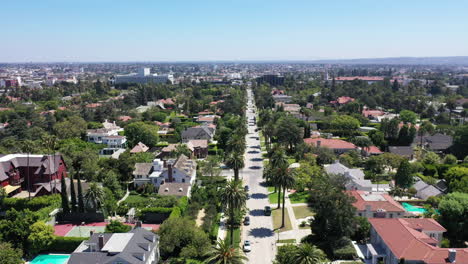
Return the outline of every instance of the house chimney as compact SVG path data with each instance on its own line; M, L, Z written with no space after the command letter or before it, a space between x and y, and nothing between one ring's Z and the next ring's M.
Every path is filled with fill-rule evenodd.
M449 249L448 252L448 259L450 263L455 263L456 259L456 255L457 251L456 249Z
M172 164L168 164L168 182L173 182L173 169Z
M98 240L98 246L99 250L103 250L102 249L104 246L104 237L101 233L101 235L99 235Z
M319 139L316 144L317 147L320 147L321 146L321 142Z

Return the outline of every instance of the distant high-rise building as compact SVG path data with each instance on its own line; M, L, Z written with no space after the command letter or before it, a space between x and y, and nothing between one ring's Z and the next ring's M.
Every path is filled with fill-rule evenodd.
M267 74L269 75L264 75L258 78L257 79L258 84L265 83L265 82L270 84L272 86L280 86L284 84L285 77L281 76L277 74Z
M141 68L138 73L134 73L126 75L116 75L115 78L115 84L132 83L146 84L147 83L171 83L171 85L174 81L173 75L167 74L169 75L165 75L151 74L150 72L150 68Z

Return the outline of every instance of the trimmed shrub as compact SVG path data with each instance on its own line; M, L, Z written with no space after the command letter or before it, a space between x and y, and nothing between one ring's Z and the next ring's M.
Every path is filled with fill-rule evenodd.
M56 236L49 247L49 249L44 251L59 253L72 253L82 242L83 241L88 239L89 238L79 237L64 237Z
M179 207L174 207L174 208L169 216L170 219L175 218L177 218L181 216L181 211Z

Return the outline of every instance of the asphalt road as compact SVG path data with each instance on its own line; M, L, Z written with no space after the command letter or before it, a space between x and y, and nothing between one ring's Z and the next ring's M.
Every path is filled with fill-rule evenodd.
M268 198L268 191L266 187L263 183L262 175L263 171L263 165L258 132L254 132L257 127L253 120L256 114L254 113L253 96L252 92L249 88L248 93L249 102L246 115L248 119L248 128L249 132L246 137L246 141L247 147L244 155L245 159L245 167L239 172L245 184L249 185L249 193L251 197L247 202L247 206L249 210L250 221L250 225L243 227L242 236L243 240L250 240L252 251L245 254L250 260L246 263L264 264L271 264L274 258L276 250L273 227L271 216L265 216L263 210L265 206L269 205Z

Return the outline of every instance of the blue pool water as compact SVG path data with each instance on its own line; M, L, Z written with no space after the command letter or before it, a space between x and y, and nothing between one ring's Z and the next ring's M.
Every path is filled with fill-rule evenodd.
M70 255L64 254L62 255L39 255L33 259L30 263L33 264L65 264L68 260L70 257Z
M406 211L411 212L413 212L422 213L422 214L426 212L426 209L414 206L410 204L403 202L402 205Z

